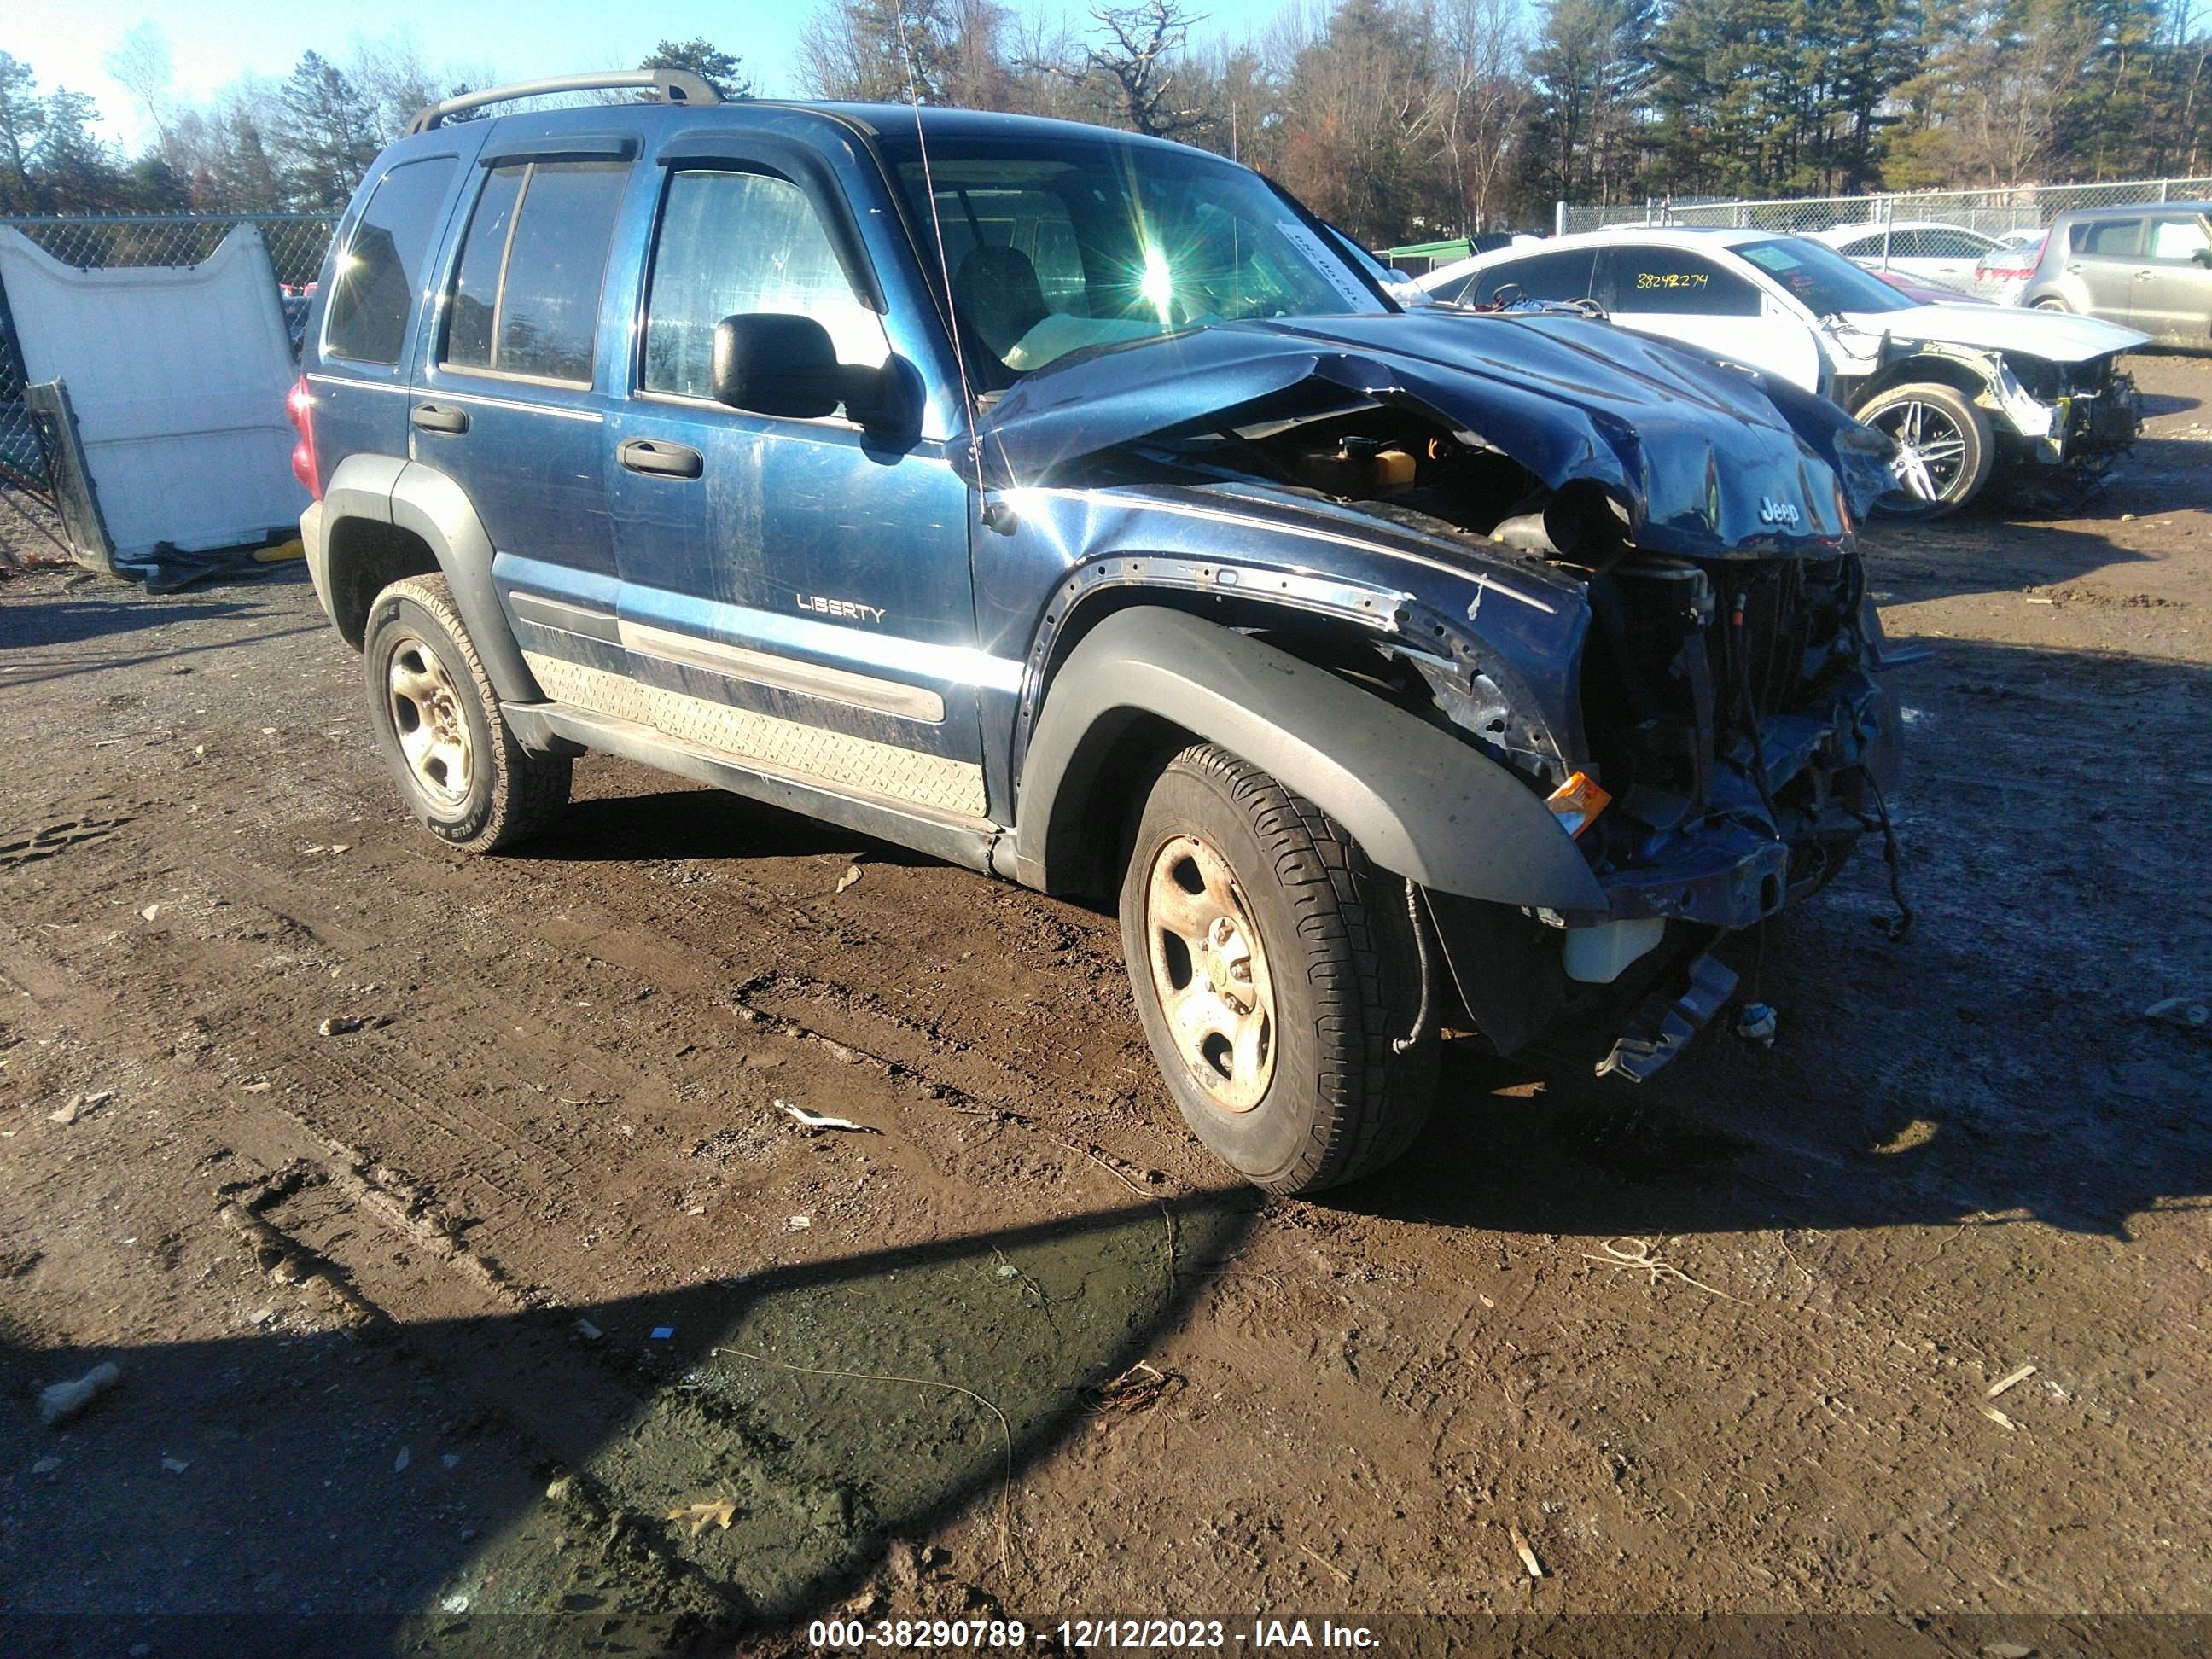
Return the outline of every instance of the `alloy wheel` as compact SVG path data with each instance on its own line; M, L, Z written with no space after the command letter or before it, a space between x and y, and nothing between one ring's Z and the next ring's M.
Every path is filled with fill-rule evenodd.
M404 635L394 645L388 661L387 693L393 727L413 781L431 803L453 810L466 803L474 778L473 747L460 691L437 654L420 637Z
M1264 948L1244 894L1223 856L1196 836L1181 834L1168 840L1154 856L1146 887L1146 931L1155 992L1181 1056L1211 1103L1229 1113L1249 1112L1263 1099L1273 1073L1276 1044L1274 997Z

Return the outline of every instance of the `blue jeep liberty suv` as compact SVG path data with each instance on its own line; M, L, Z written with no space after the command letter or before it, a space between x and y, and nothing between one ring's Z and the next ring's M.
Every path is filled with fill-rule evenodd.
M1193 149L1081 125L957 110L722 100L694 76L662 70L501 88L427 108L372 167L337 229L292 398L308 560L320 602L364 660L374 729L412 811L449 844L490 852L542 830L564 808L576 755L617 753L1046 891L1117 904L1136 1009L1166 1084L1196 1135L1254 1183L1307 1192L1375 1170L1404 1149L1428 1112L1442 1034L1459 1030L1506 1054L1537 1045L1638 1079L1675 1055L1734 989L1711 945L1821 886L1885 816L1897 720L1854 526L1891 479L1887 443L1817 398L1585 314L1401 309L1361 252L1260 174ZM489 105L575 87L635 88L634 101L486 116Z

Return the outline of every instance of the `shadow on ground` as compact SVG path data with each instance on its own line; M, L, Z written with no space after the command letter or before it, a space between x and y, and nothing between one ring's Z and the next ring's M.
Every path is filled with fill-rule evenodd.
M907 1249L873 1251L603 1304L483 1318L70 1352L0 1346L11 1404L0 1458L8 1643L12 1652L653 1651L714 1642L830 1604L873 1570L888 1542L967 1506L975 1557L950 1563L979 1613L1022 1577L1021 1472L1109 1404L1100 1390L1145 1355L1245 1237L1259 1205L1237 1191L1128 1207ZM30 1390L109 1359L124 1381L63 1431L36 1428Z

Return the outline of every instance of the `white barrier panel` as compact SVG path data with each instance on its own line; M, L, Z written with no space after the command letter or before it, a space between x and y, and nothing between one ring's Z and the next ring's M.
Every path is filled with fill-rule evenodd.
M296 375L269 255L258 229L239 226L204 264L188 267L125 267L80 270L61 264L17 230L0 228L0 268L30 383L62 380L74 407L92 483L118 561L142 559L163 544L187 552L256 543L296 521L308 498L291 474L288 458L295 436L287 421L284 396Z

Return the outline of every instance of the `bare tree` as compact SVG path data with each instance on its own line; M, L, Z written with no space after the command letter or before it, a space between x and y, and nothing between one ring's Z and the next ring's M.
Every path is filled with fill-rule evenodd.
M1136 131L1152 137L1173 137L1192 131L1204 124L1207 112L1177 96L1177 70L1187 52L1190 30L1206 16L1188 12L1178 0L1145 0L1142 4L1123 7L1103 6L1090 13L1104 38L1085 52L1084 70L1110 89L1109 106L1115 116Z
M156 143L166 151L170 141L174 109L173 60L167 36L159 25L150 21L141 21L125 34L118 45L102 58L103 67L138 103L155 134Z
M1528 111L1531 91L1521 70L1529 46L1516 0L1440 0L1436 11L1440 100L1446 105L1438 121L1446 164L1468 230L1489 228L1502 214L1513 151Z

